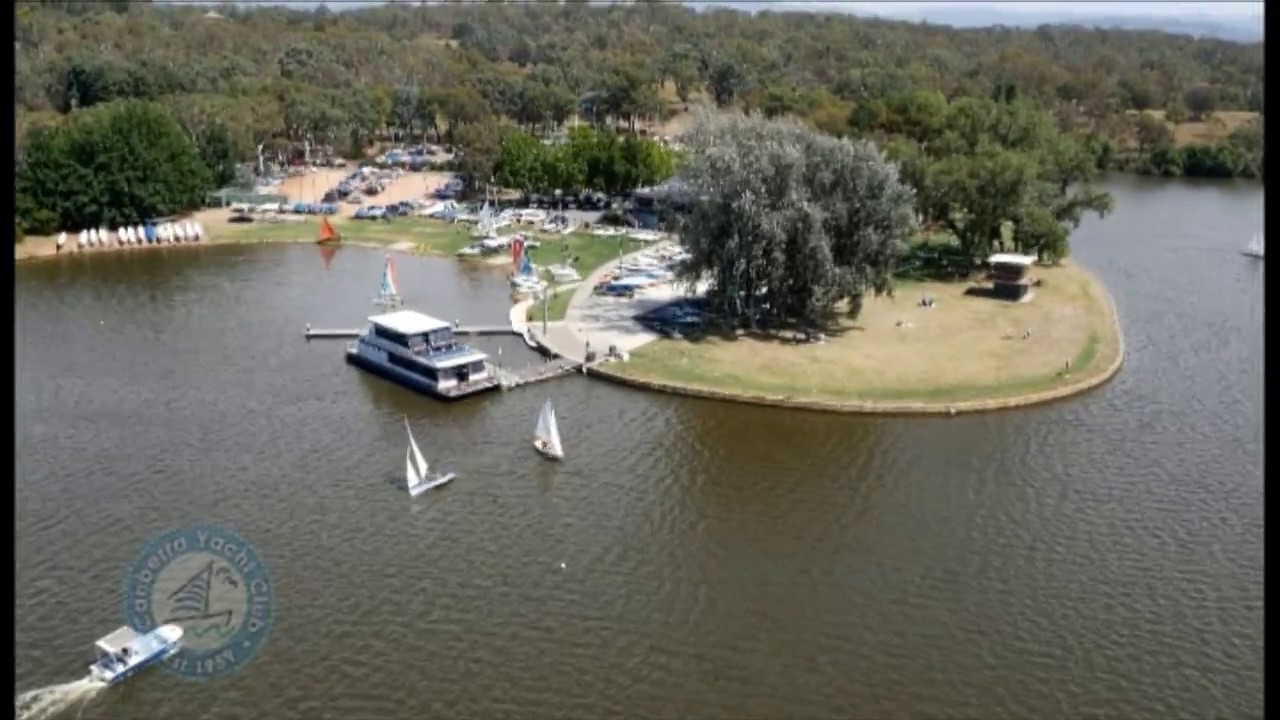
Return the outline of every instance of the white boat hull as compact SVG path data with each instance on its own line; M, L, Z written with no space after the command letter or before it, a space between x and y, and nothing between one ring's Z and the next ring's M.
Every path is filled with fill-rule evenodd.
M563 460L564 456L562 452L556 452L544 442L540 440L536 440L532 442L534 447L541 455L550 460L559 461Z
M433 489L447 484L457 477L455 473L448 473L444 475L433 476L426 480L415 485L408 486L408 491L411 497L415 497Z
M181 648L181 643L184 632L180 626L171 624L163 625L140 637L128 647L132 651L127 658L117 657L110 658L104 657L89 666L89 672L96 679L109 685L114 685L124 681L151 666L159 663L177 653Z

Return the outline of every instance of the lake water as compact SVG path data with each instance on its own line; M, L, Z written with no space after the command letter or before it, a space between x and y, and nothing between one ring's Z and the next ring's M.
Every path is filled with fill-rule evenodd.
M230 525L256 545L276 584L275 619L266 648L245 670L204 684L157 671L96 696L80 717L297 718L888 718L1261 718L1263 705L1262 264L1238 252L1262 226L1263 192L1256 186L1116 178L1114 216L1087 222L1074 236L1075 257L1101 276L1115 295L1127 342L1127 364L1114 382L1088 395L1034 409L937 419L844 417L652 395L578 377L444 406L345 366L340 342L303 342L302 326L356 326L372 309L382 255L354 248L340 250L327 269L315 246L227 246L66 258L17 267L16 689L82 678L94 640L120 624L121 580L146 542L163 530L204 521ZM452 260L405 257L397 265L409 305L462 322L502 322L508 304L500 271L459 272ZM412 500L390 483L401 472L406 414L431 460L461 475L449 488ZM561 466L539 460L529 446L537 409L548 396L555 400L569 457ZM504 363L530 362L517 342L502 341Z

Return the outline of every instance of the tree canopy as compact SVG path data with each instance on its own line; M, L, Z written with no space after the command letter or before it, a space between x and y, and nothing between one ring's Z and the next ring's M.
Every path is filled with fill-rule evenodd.
M230 179L235 161L252 161L258 146L327 145L349 157L363 157L374 140L431 140L463 148L458 169L474 179L494 175L506 147L509 180L526 186L592 184L617 189L662 174L654 146L603 130L638 131L702 101L771 117L794 116L828 135L877 138L903 165L903 176L917 189L925 220L954 225L962 237L988 236L992 221L967 189L986 182L1021 189L1004 200L1028 247L1053 248L1052 226L1072 223L1082 199L1049 191L1057 176L1081 176L1080 162L1163 175L1262 176L1261 119L1189 141L1163 121L1195 120L1212 129L1222 113L1261 113L1264 93L1263 45L1151 32L1068 27L962 29L834 14L690 8L677 3L394 3L336 13L324 8L44 0L15 7L15 104L19 166L33 159L36 129L75 124L78 115L128 102L155 103L176 119L212 182ZM533 147L512 133L543 137L575 117L599 130L588 153L582 138L520 170L514 150ZM63 213L26 196L28 230L46 225L32 218ZM991 130L990 123L1025 123L1034 143ZM170 204L165 197L123 212ZM1051 124L1072 142L1060 141L1047 130Z
M682 190L688 194L691 208L681 227L682 241L692 256L682 271L688 279L710 277L709 299L726 317L745 318L751 325L796 322L815 327L827 319L837 302L889 290L895 266L916 226L913 190L899 178L897 169L872 143L824 136L792 119L768 119L758 116L703 117L689 136L689 155L678 176Z
M163 107L140 100L106 104L77 114L67 122L54 127L35 129L28 139L26 157L15 178L18 223L30 232L46 234L59 230L136 223L199 206L211 184L211 173L220 171L220 164L211 172L178 122Z
M495 165L496 179L501 186L530 191L562 190L573 191L589 188L617 196L635 188L655 184L670 178L674 170L675 154L659 142L629 134L622 135L610 130L597 131L586 126L570 130L563 143L545 143L529 133L515 132L503 139Z
M15 19L16 105L19 112L66 111L123 98L156 100L181 109L188 128L194 115L221 120L246 159L254 145L272 138L360 141L384 126L397 134L428 132L451 136L454 129L499 114L530 130L560 124L575 113L592 122L615 120L632 129L640 119L661 117L700 93L720 105L802 116L827 132L845 128L849 113L883 114L888 97L920 90L947 98L990 97L994 91L1029 100L1066 121L1126 142L1133 136L1125 111L1178 109L1194 119L1214 110L1262 111L1264 78L1262 45L1150 32L1046 26L1030 31L1004 28L963 29L833 14L715 9L699 12L672 2L604 6L588 3L399 3L335 13L328 10L224 4L212 12L207 5L49 1L18 6Z

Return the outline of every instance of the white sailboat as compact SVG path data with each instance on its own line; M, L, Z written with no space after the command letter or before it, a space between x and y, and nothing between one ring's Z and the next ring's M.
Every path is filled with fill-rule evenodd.
M554 408L549 398L543 406L539 415L535 432L535 439L533 443L535 449L549 459L560 460L564 459L564 454Z
M419 449L413 436L406 416L405 423L409 438L409 446L406 451L406 486L411 498L449 482L457 476L453 473L442 474L434 474L430 472L429 465Z
M388 307L396 307L402 305L403 301L398 291L398 285L395 278L395 271L392 257L389 253L385 259L384 267L379 292L374 298L373 304Z
M1261 259L1264 258L1265 244L1265 238L1263 234L1257 233L1254 237L1251 243L1242 250L1242 253L1248 256Z

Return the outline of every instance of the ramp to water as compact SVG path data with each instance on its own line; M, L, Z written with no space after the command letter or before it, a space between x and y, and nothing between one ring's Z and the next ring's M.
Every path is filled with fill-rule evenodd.
M44 687L24 692L15 697L15 719L20 720L54 720L75 709L81 709L108 685L88 675L81 680Z

